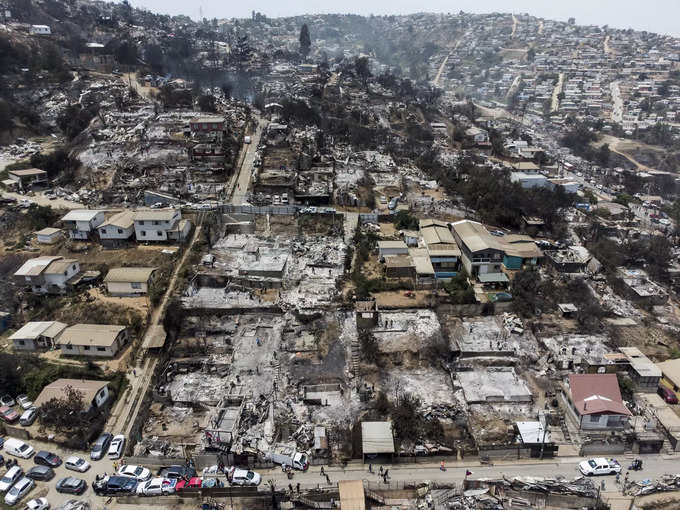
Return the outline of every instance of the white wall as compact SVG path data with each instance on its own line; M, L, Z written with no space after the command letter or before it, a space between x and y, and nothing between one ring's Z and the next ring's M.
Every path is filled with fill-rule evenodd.
M134 231L134 227L127 228L127 229L109 225L102 227L98 228L100 239L115 239L122 240L129 239L132 235Z

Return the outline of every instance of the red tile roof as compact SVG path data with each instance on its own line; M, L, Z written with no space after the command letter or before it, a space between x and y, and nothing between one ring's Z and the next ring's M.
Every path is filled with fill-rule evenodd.
M573 403L580 415L605 414L616 414L631 415L630 411L627 409L623 403L617 378L615 374L571 374L569 377L569 384Z

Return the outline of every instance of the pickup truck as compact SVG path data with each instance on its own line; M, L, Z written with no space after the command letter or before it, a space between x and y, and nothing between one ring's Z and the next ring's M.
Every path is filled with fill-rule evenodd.
M277 445L270 450L268 457L271 461L277 464L290 466L295 469L306 471L309 466L308 456L305 453L296 451L295 447L282 445Z

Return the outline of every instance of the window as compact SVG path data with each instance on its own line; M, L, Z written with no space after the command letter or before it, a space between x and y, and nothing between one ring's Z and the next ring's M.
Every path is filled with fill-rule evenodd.
M66 345L66 349L69 350L73 350L73 346L69 344L70 345Z
M159 231L157 231L157 235L160 236L164 235L163 234L163 232Z
M142 288L142 284L139 282L131 282L131 287L134 289L140 289Z
M20 340L19 339L18 344L23 346L24 344L25 346L25 342L24 340Z
M91 350L90 349L90 346L84 346L84 350L87 351Z
M153 221L153 225L159 225L159 221Z
M72 271L73 269L75 272L76 268L76 266L75 263L72 267Z
M106 234L106 230L107 229L104 228L100 229L101 234Z
M144 236L146 236L146 231L141 231L141 235Z
M106 350L105 347L97 347L97 351L102 352Z
M589 417L589 421L592 423L596 423L599 422L599 416L597 415L590 415Z
M121 229L117 229L118 234L123 234L123 230Z
M144 225L144 221L142 220L140 220L139 223L139 225Z

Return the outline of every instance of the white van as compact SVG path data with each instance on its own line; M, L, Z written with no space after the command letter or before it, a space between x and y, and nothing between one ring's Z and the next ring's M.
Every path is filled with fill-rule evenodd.
M18 439L14 438L8 438L4 444L4 448L8 454L18 457L22 458L27 459L34 455L35 451L31 446L24 442Z

